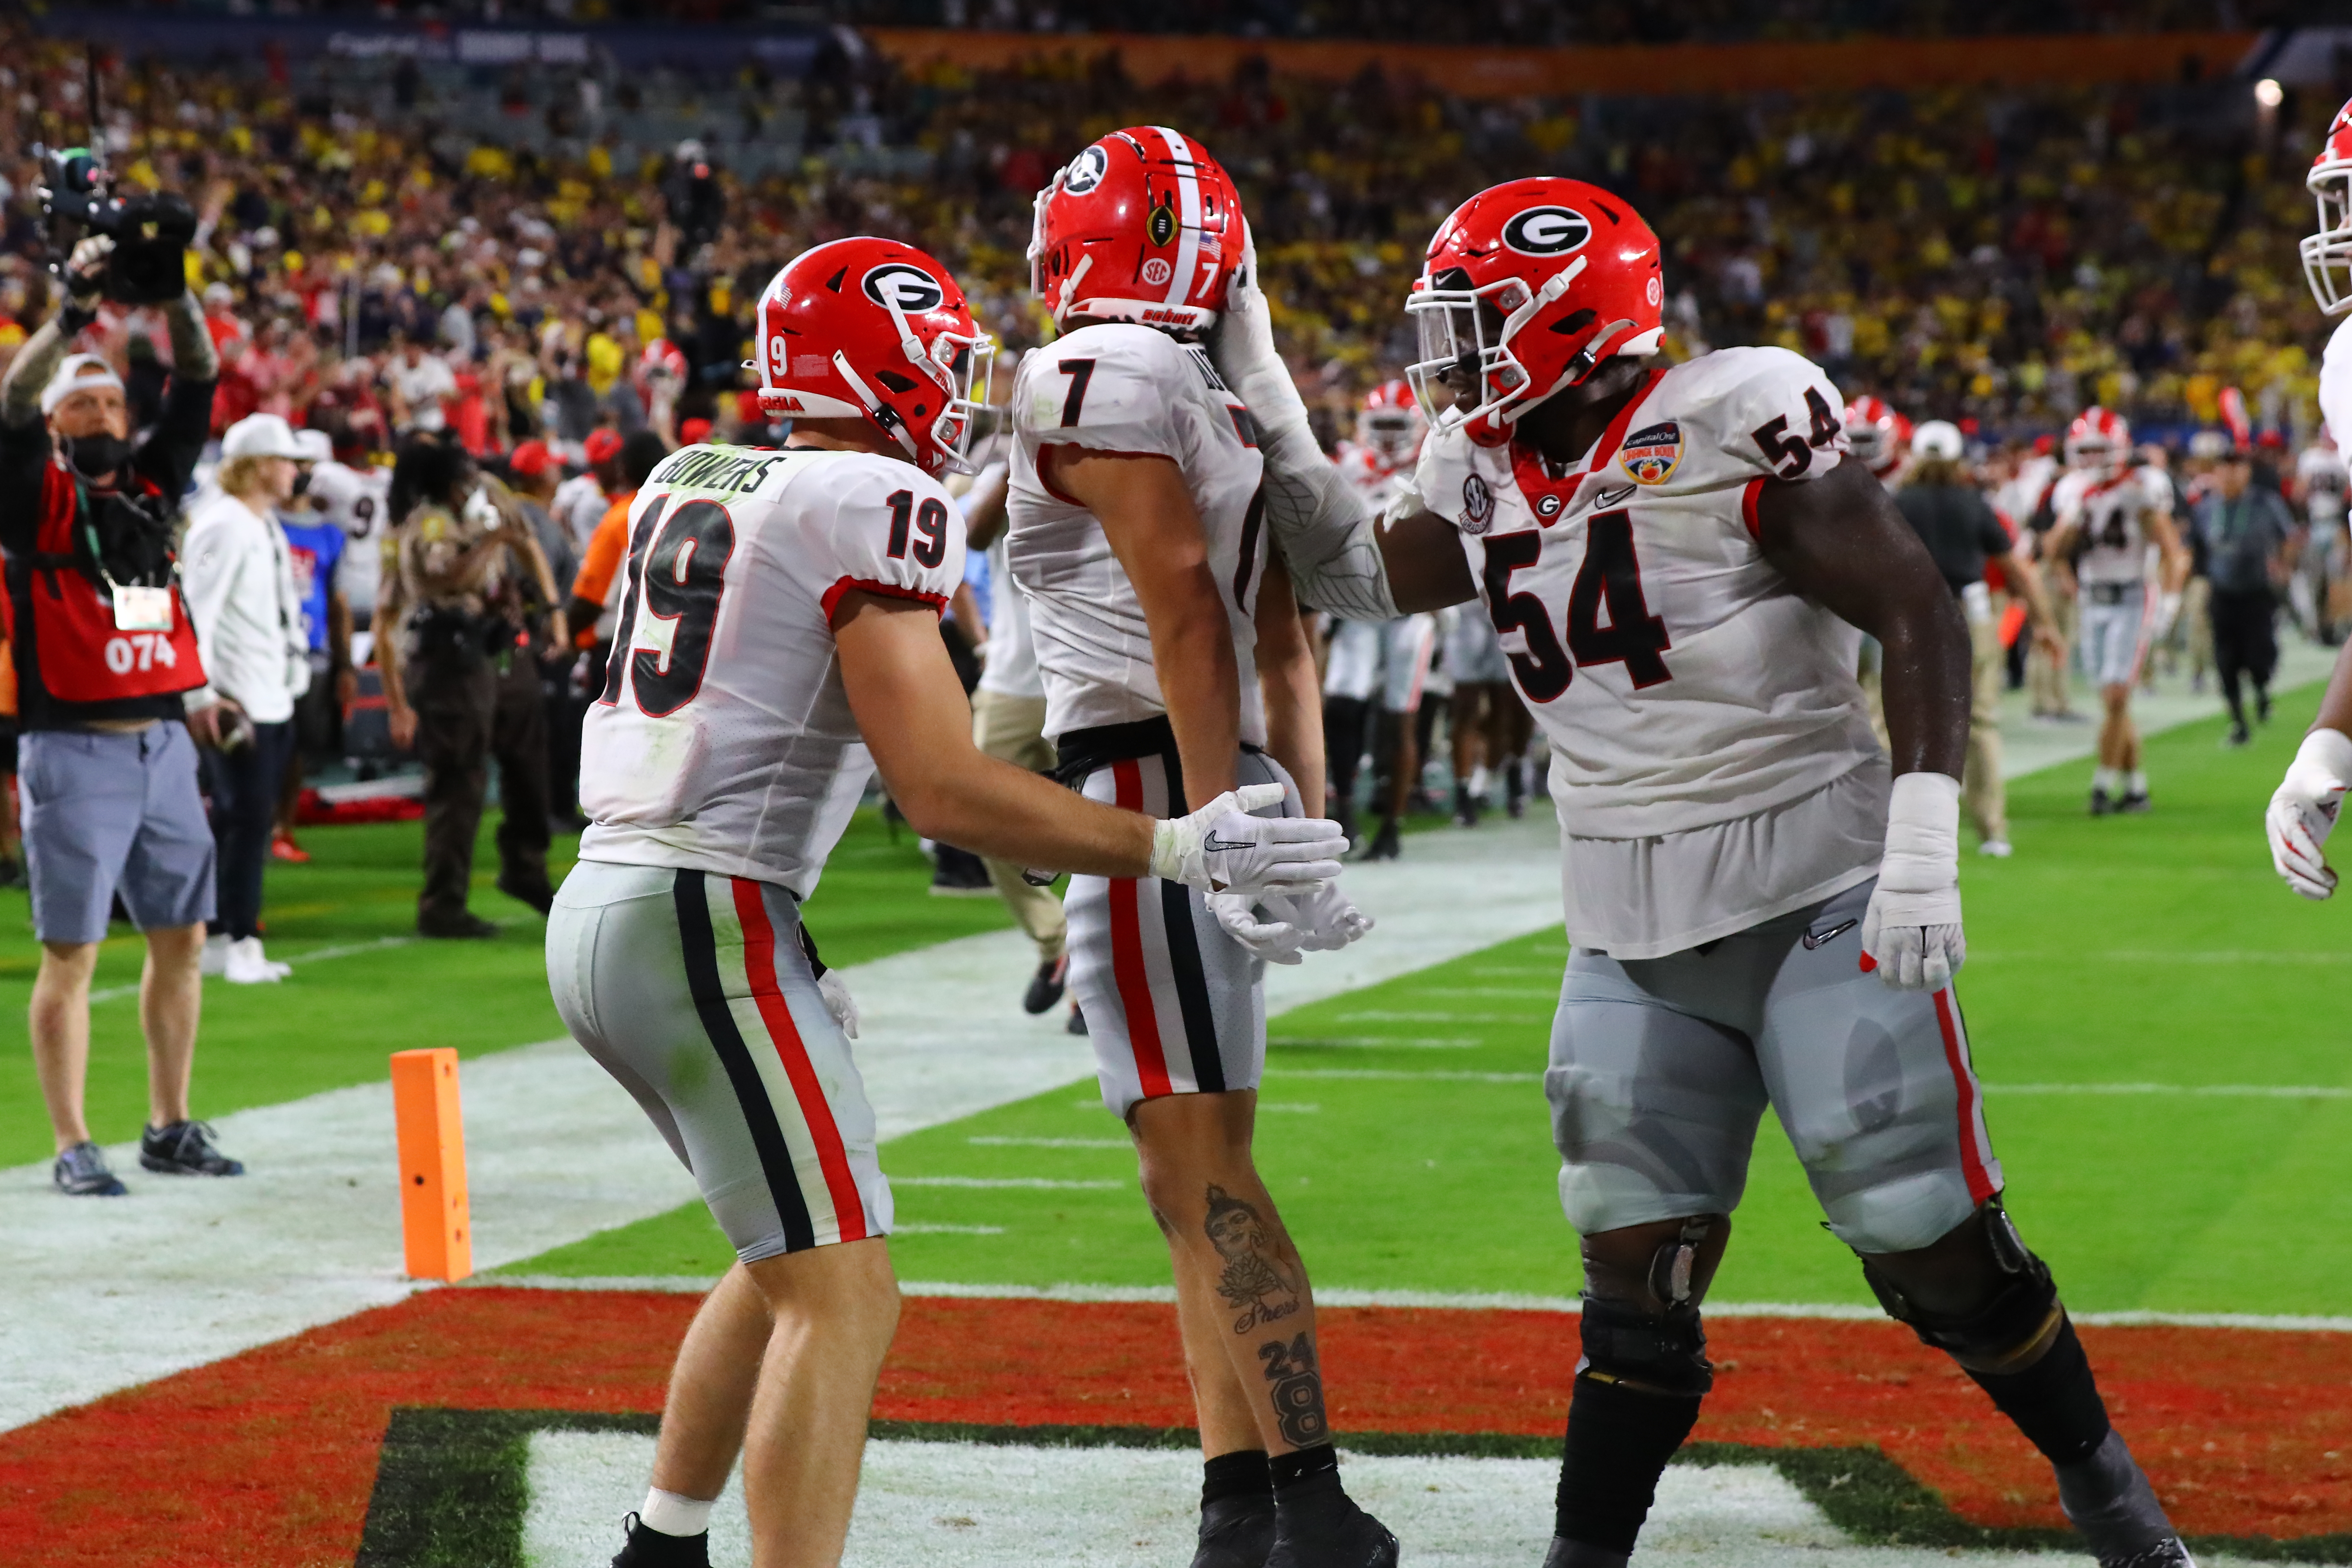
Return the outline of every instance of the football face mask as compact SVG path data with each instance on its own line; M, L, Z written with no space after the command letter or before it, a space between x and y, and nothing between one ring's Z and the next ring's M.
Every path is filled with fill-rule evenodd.
M2306 177L2306 186L2315 199L2318 231L2301 239L2299 251L2309 287L2322 313L2334 317L2352 309L2352 103L2347 103L2338 113Z

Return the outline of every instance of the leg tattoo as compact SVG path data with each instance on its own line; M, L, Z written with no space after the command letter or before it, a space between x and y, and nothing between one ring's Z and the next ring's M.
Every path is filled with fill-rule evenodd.
M1239 1335L1300 1311L1305 1297L1297 1278L1276 1258L1269 1227L1255 1207L1212 1184L1208 1188L1204 1231L1224 1262L1216 1290L1238 1311L1233 1331Z
M1311 1335L1303 1331L1288 1342L1278 1339L1261 1343L1258 1353L1265 1364L1265 1377L1273 1384L1272 1398L1283 1438L1297 1447L1305 1448L1327 1442L1329 1437L1318 1363Z

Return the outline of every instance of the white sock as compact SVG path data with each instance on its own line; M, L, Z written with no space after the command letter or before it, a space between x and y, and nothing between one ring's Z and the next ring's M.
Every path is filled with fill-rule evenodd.
M2135 769L2127 776L2126 793L2133 795L2145 795L2147 790L2147 776L2143 771Z
M691 1499L684 1495L656 1488L650 1489L639 1512L640 1523L662 1534L676 1537L688 1537L707 1533L714 1501Z
M1472 796L1483 798L1486 795L1489 785L1489 772L1484 764L1474 765L1468 782L1468 792Z
M2099 764L2095 770L2092 788L2113 794L2119 792L2123 782L2123 775L2120 770Z

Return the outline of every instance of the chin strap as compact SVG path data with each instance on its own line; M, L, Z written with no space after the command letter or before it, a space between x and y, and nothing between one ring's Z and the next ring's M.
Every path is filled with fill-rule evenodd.
M875 424L897 441L911 461L917 458L917 447L911 433L897 412L880 399L852 367L845 353L837 350L832 358L835 369L856 394Z

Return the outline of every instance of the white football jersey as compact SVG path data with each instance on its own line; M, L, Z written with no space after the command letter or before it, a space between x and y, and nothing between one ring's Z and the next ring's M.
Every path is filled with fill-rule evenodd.
M1338 471L1363 499L1369 514L1376 518L1382 517L1410 472L1411 465L1392 468L1375 449L1351 441L1341 441L1334 460Z
M2306 519L2313 526L2328 530L2342 523L2347 514L2347 470L2343 453L2329 441L2322 440L2308 446L2298 455L2295 470L2305 501Z
M2323 353L2317 397L2327 431L2339 447L2352 447L2352 317L2346 317L2333 331Z
M594 473L585 472L562 479L549 502L548 511L572 540L576 552L583 553L595 529L611 504Z
M941 610L963 576L965 544L961 512L937 482L906 463L872 454L695 446L671 455L635 498L616 636L602 691L584 721L579 799L593 821L581 837L582 858L695 869L781 884L805 900L864 792L873 767L840 682L831 615L852 589L916 600Z
M391 471L377 468L355 468L330 459L314 465L306 489L323 517L342 530L350 542L337 570L337 584L354 615L372 616L377 600L381 572L381 538L389 526L388 501Z
M2168 479L2155 468L2136 465L2113 475L2088 470L2070 470L2059 479L2052 498L2053 516L2058 526L2079 526L2081 543L2074 569L2077 582L2086 584L2142 584L2147 580L2149 540L2140 520L2147 510L2169 515L2172 499Z
M1818 367L1782 348L1732 348L1652 373L1584 460L1559 470L1521 446L1479 447L1458 427L1433 434L1423 451L1416 484L1427 505L1454 522L1516 684L1551 743L1570 940L1625 957L1654 957L1714 939L1866 879L1883 845L1885 773L1855 674L1860 633L1792 588L1761 552L1755 510L1766 479L1809 480L1834 468L1849 451L1840 395Z
M1262 461L1246 406L1223 384L1203 350L1180 344L1158 330L1127 322L1085 326L1025 356L1012 395L1016 442L1008 506L1007 562L1028 603L1033 640L1048 704L1047 736L1149 719L1165 712L1141 605L1098 521L1084 508L1053 493L1039 480L1037 456L1043 447L1066 445L1109 452L1166 456L1180 467L1205 535L1209 563L1229 619L1240 679L1240 738L1262 746L1266 731L1255 664L1255 609L1267 559L1259 498Z

